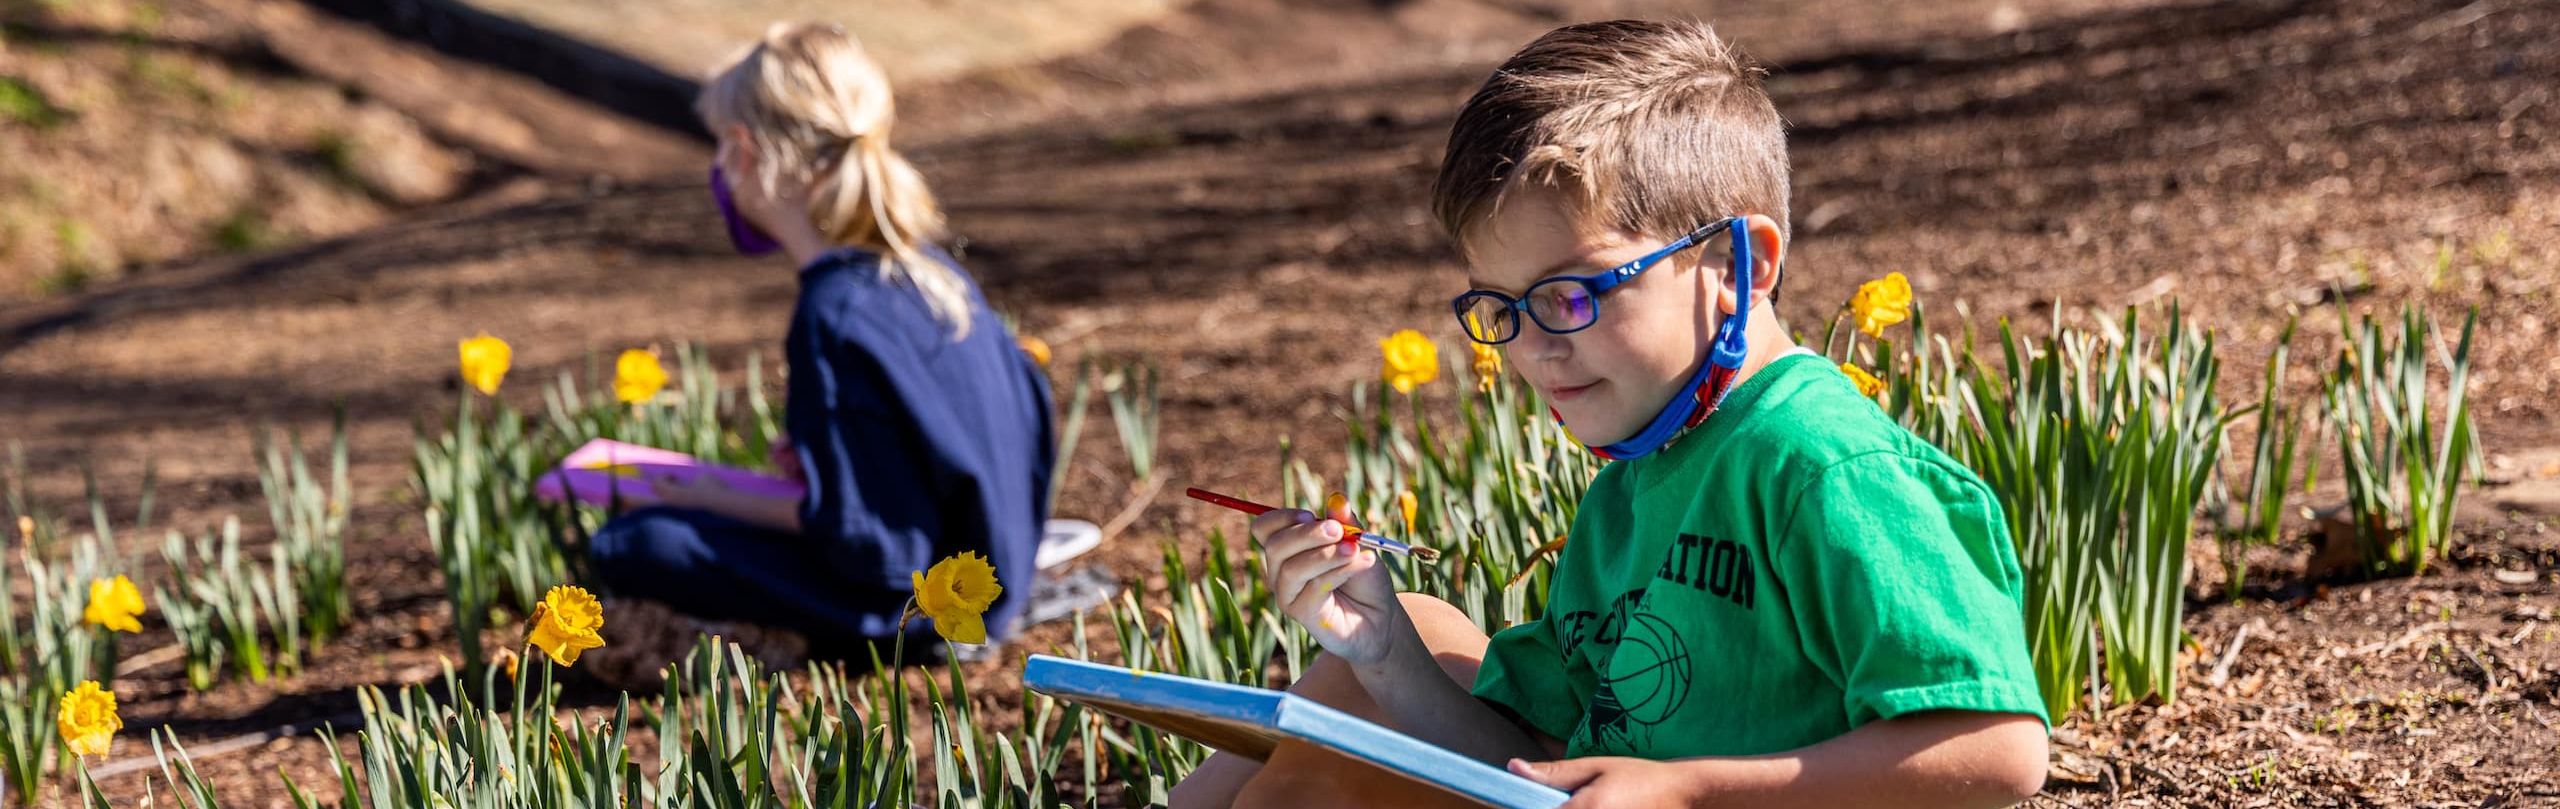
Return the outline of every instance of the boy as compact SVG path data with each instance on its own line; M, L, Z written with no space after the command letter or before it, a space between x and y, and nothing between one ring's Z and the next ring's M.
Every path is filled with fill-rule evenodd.
M1292 690L1573 794L1572 807L1739 806L2001 806L2038 792L2046 770L2046 725L2020 623L2020 574L1997 502L1972 472L1896 425L1828 362L1795 346L1770 304L1785 270L1788 169L1781 123L1751 64L1700 24L1619 21L1564 27L1531 43L1496 72L1460 113L1434 193L1437 213L1466 256L1472 289L1455 303L1471 339L1498 344L1574 435L1614 460L1591 485L1554 571L1545 617L1487 639L1450 605L1396 592L1372 552L1341 544L1343 513L1271 512L1255 522L1274 596L1328 652ZM1220 753L1176 789L1176 805L1330 806L1441 803L1448 800L1292 745L1261 766Z

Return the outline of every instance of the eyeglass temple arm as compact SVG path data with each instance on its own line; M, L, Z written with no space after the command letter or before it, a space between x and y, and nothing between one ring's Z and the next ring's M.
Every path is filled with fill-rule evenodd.
M1740 220L1736 218L1727 218L1699 228L1647 255L1622 265L1594 280L1594 292L1605 292L1622 283L1627 279L1671 255L1700 243L1711 236L1735 226Z

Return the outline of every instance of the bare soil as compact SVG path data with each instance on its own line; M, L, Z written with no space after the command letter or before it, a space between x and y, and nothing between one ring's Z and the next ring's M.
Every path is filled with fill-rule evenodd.
M965 257L997 304L1057 347L1060 370L1085 357L1149 357L1166 371L1161 461L1180 484L1268 492L1284 435L1317 460L1333 453L1348 385L1376 373L1376 339L1407 325L1453 342L1442 303L1461 282L1460 266L1425 214L1425 195L1453 112L1501 55L1559 21L1622 14L1706 14L1774 69L1770 87L1792 128L1796 238L1782 314L1812 332L1861 280L1902 270L1940 322L2043 324L2168 298L2220 333L2228 400L2254 398L2259 359L2288 318L2302 319L2290 391L2308 397L2345 313L2390 315L2406 301L2453 323L2474 307L2482 320L2473 384L2496 483L2467 500L2458 549L2426 576L2366 585L2305 580L2303 542L2261 551L2249 599L2222 602L2209 541L2199 538L2192 658L2178 702L2079 717L2060 729L2048 805L2343 806L2551 805L2560 708L2554 512L2553 304L2560 301L2560 151L2549 142L2560 119L2560 6L2516 0L2237 0L2230 2L1677 3L1201 0L1082 54L905 87L906 141L949 204ZM340 402L352 417L361 515L350 552L364 620L312 670L278 685L186 694L173 664L122 678L130 738L165 724L193 744L351 714L356 687L426 680L454 639L405 478L411 426L450 407L454 340L487 329L517 347L510 397L626 346L697 340L734 368L756 350L773 359L794 289L788 268L729 254L703 191L700 144L638 127L625 148L571 140L607 115L529 79L392 41L289 4L203 0L213 17L237 21L306 15L292 48L369 59L420 92L377 95L453 149L502 166L454 198L380 212L372 222L288 249L153 263L76 293L0 308L0 437L25 444L39 494L73 504L85 462L128 513L147 461L158 469L162 524L196 529L258 508L248 435L265 423L318 432ZM1160 494L1133 529L1090 558L1152 593L1161 540L1193 550L1234 519ZM327 793L320 744L307 733L204 763L240 805L278 804L277 770ZM1098 418L1067 481L1064 511L1100 520L1121 508L1132 481ZM1012 689L1019 651L971 670L990 700ZM467 124L474 109L523 123L518 146ZM126 640L128 657L168 643L157 629ZM140 777L107 780L117 799L139 799ZM1016 648L1039 651L1065 635L1050 625Z
M565 3L530 0L468 0L472 6L518 19L639 57L679 76L699 76L762 35L773 21L825 21L846 25L897 82L928 81L976 72L1033 66L1053 58L1092 50L1125 30L1165 17L1183 7L1185 0L1020 0L961 8L936 0L877 0L854 7L810 0L727 0L713 4L691 0L571 0Z

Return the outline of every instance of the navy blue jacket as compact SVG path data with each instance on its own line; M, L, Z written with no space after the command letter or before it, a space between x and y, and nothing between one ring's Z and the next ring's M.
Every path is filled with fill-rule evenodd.
M787 339L788 385L786 421L810 489L800 512L805 541L816 542L844 585L903 597L912 593L911 573L964 550L977 552L992 562L1004 591L985 617L991 638L1009 636L1030 595L1036 547L1047 515L1046 497L1055 450L1048 383L988 306L969 274L938 249L929 253L957 271L967 286L971 329L958 341L911 286L883 280L875 253L838 249L800 270L801 289ZM878 639L892 636L896 614L865 616L861 634Z

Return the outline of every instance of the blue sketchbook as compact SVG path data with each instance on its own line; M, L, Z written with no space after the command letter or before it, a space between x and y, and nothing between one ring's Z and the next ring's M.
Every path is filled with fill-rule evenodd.
M1024 665L1024 682L1029 688L1256 760L1266 760L1280 741L1291 740L1310 744L1499 809L1551 809L1567 801L1567 794L1304 698L1284 692L1033 654Z

